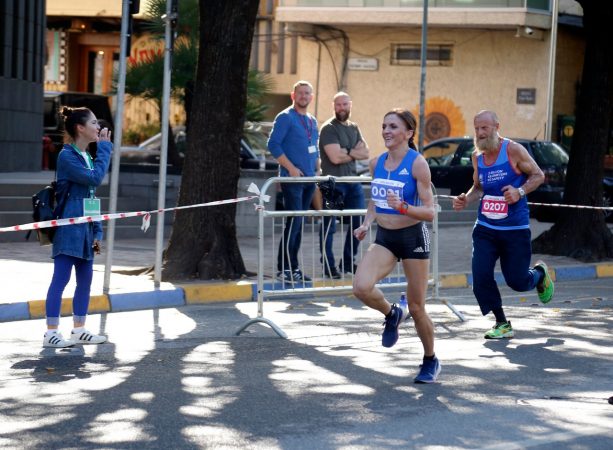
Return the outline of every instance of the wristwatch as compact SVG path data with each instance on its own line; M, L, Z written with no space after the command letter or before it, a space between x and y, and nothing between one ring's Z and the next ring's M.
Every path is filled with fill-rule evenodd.
M520 197L520 198L524 198L526 195L526 194L523 188L521 187L519 187L518 190Z

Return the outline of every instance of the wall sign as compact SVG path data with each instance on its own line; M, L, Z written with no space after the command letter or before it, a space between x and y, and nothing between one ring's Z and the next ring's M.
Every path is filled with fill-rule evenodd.
M517 104L525 104L534 105L536 102L536 88L517 88L516 101Z
M347 67L350 70L377 71L378 69L378 58L348 58Z

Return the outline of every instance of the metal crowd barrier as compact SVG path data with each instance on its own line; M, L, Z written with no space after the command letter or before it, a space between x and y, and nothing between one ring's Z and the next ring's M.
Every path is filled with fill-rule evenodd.
M367 209L351 210L326 210L278 211L268 210L266 205L274 205L274 196L277 192L276 188L279 183L315 183L327 181L332 177L274 177L267 180L261 188L258 212L259 216L258 231L257 317L251 319L236 332L237 336L253 323L264 323L271 327L280 337L287 338L286 334L272 321L264 317L263 304L266 299L304 294L339 294L352 292L352 284L354 273L349 274L341 272L341 279L326 278L324 264L320 261L325 261L325 248L320 252L319 236L321 223L326 215L341 219L334 237L334 253L339 261L343 251L347 225L351 227L351 217L356 216L364 217ZM277 271L277 253L282 240L286 221L291 217L302 217L302 241L299 254L299 267L312 281L291 282L282 279L283 270L287 268L286 250L283 246L282 271ZM440 300L462 321L466 320L451 302L439 298L440 280L438 266L438 214L440 207L434 194L435 214L430 230L431 240L430 277L427 284L432 287L432 296L427 299ZM380 288L403 288L407 285L402 266L399 262L395 270L376 285ZM370 184L371 177L333 177L336 183L351 183ZM374 240L375 233L373 229L376 224L369 231L368 235L360 244L356 261L360 259L362 254ZM268 193L271 186L276 186L272 194ZM268 195L272 199L268 202L264 201Z

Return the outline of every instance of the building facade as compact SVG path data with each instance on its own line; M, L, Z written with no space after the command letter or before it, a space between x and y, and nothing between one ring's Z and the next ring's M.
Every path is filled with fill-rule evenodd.
M353 115L375 155L381 151L380 125L383 115L393 107L406 107L418 114L420 93L420 53L423 4L421 0L261 0L252 49L251 66L270 75L274 86L268 113L270 119L290 103L289 93L295 80L306 79L314 84L316 97L311 110L322 123L332 114L331 98L339 89L349 92L354 102ZM429 0L425 142L442 137L472 134L472 117L480 109L494 109L500 114L503 135L530 138L545 138L552 14L550 0ZM42 126L42 90L83 91L110 95L113 104L113 77L118 68L121 16L121 2L50 0L5 1L0 12L3 28L0 80L0 115L3 125L0 134L3 152L8 152L1 170L32 170L40 167L40 134L32 131ZM572 0L560 0L556 52L553 138L560 141L564 134L572 136L572 127L564 126L557 116L573 120L583 61L584 45L579 4ZM160 123L156 104L128 98L123 119L123 131ZM132 39L130 62L136 62L162 51L162 44L137 34ZM170 118L174 125L185 121L182 105L172 103ZM139 19L143 17L149 2L141 0Z
M332 114L331 99L337 90L346 90L353 99L353 119L358 122L375 155L383 150L379 129L383 115L393 107L407 107L418 116L419 109L421 69L420 65L423 5L421 0L270 0L262 2L267 11L260 21L254 47L253 66L270 73L275 81L275 107L270 113L280 110L278 103L290 104L288 94L297 78L313 82L316 95L312 110L321 122ZM501 119L501 132L507 136L544 139L547 116L549 61L552 14L550 0L429 0L427 42L425 142L448 136L471 135L473 114L482 109L496 109ZM561 0L557 42L552 137L558 141L557 116L574 116L576 96L582 70L584 45L578 4L570 0Z
M46 43L48 51L44 87L45 91L75 91L109 95L113 110L115 110L114 79L119 68L120 37L122 8L122 2L101 2L94 0L81 0L78 4L65 0L47 0L46 14L47 19ZM123 123L124 131L159 125L160 114L156 103L126 96ZM163 42L152 40L146 34L135 32L131 39L129 64L136 63L148 58L151 54L163 52ZM174 124L183 123L185 119L182 106L172 102L170 120ZM148 5L148 1L140 1L140 13L133 15L137 23L144 18Z
M17 1L1 0L0 5L0 153L2 159L0 172L17 172L39 170L41 165L43 114L43 65L45 18L45 0L33 0Z

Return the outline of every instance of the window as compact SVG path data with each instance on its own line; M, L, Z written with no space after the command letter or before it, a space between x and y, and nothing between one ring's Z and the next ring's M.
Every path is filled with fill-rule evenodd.
M420 65L421 61L421 44L392 44L391 51L391 65ZM433 65L448 66L452 65L452 45L428 45L427 50L426 59L428 65Z

